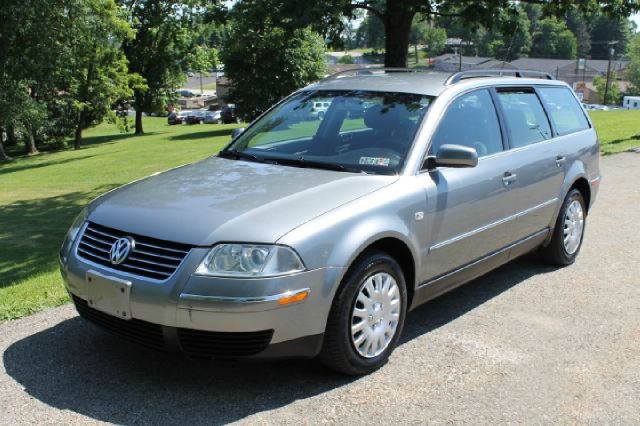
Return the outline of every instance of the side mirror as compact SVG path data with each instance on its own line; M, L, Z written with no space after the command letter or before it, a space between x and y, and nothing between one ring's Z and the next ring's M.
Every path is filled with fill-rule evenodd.
M232 135L232 139L235 139L245 131L245 128L237 128L233 130Z
M449 144L445 144L440 147L435 156L429 156L426 160L426 165L429 170L439 167L462 168L475 167L478 163L478 156L477 151L473 148L461 145Z

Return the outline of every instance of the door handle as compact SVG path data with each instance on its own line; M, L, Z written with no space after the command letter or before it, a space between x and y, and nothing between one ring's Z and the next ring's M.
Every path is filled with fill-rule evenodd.
M503 183L505 186L509 186L510 185L517 180L517 175L511 172L507 171L508 172L505 172L502 178Z
M556 163L557 167L561 167L565 164L566 160L566 157L564 156L557 156L556 159Z

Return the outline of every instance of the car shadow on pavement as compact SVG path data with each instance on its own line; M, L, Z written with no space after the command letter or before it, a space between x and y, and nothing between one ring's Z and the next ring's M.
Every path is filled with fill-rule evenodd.
M310 360L283 360L270 363L192 360L175 355L152 351L122 341L98 330L77 316L14 343L3 353L5 370L33 397L57 409L73 411L96 420L118 423L202 423L217 424L242 419L253 414L278 408L340 387L358 379L338 375ZM417 309L409 314L401 345L450 322L533 275L553 271L528 255Z

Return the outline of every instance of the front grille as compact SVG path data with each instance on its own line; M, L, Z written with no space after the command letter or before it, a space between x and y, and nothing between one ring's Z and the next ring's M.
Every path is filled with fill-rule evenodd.
M174 273L191 248L187 245L150 238L124 232L92 223L89 223L80 240L77 251L79 256L92 262L117 270L143 277L159 280L166 280ZM135 242L135 246L126 260L117 266L110 263L109 254L111 247L116 240L123 237L131 237Z
M273 335L274 330L268 330L253 332L213 332L189 329L178 328L177 331L181 346L183 351L192 357L203 358L211 358L215 357L224 358L231 358L255 355L263 351L269 344Z
M155 349L161 350L165 348L162 327L159 325L136 319L126 320L115 317L102 312L88 306L86 301L72 294L74 303L80 315L84 318L111 333L133 342Z

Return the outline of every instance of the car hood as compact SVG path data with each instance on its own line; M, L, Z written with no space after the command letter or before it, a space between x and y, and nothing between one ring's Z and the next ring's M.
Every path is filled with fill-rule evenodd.
M207 246L222 241L241 241L271 244L296 227L348 202L393 183L398 177L360 174L256 163L212 157L201 162L181 167L125 185L98 198L91 206L89 220L101 225L140 235L198 246Z

